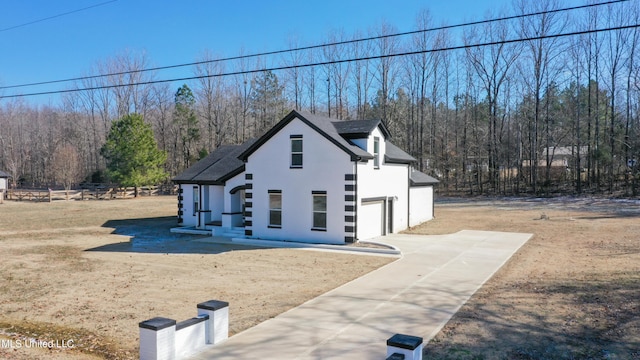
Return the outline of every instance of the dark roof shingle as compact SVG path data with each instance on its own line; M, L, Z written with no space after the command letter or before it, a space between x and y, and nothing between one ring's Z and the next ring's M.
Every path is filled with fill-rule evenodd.
M413 186L424 186L433 185L438 183L440 182L436 179L428 175L416 170L412 170L409 177L410 179L410 185Z
M375 128L379 126L381 131L385 138L390 138L391 134L381 120L358 120L336 121L333 119L332 123L340 135L346 138L357 138L368 137Z
M196 163L172 179L175 183L221 184L225 181L244 170L244 162L237 157L257 140L252 139L240 145L222 145L206 157Z
M386 143L385 162L394 163L412 163L417 161L416 159L392 143L388 141Z

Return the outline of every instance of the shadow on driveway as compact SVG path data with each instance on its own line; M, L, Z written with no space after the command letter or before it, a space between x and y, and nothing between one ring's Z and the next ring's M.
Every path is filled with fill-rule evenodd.
M100 246L88 249L85 251L119 252L142 253L187 254L217 254L232 251L263 249L262 248L233 244L212 243L201 241L211 236L170 233L170 229L176 226L177 221L175 216L116 220L109 220L101 226L108 228L113 228L112 234L126 236L130 240Z

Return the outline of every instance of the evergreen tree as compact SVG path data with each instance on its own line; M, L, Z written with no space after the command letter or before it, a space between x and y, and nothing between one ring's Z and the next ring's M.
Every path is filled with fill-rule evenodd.
M141 115L132 113L112 123L106 142L100 152L107 162L107 174L114 181L123 186L133 186L137 187L145 185L156 184L166 179L167 175L163 167L166 160L166 153L158 149L151 126L145 123Z
M283 95L284 90L284 86L280 84L276 75L270 71L264 71L261 75L256 77L252 82L252 92L250 96L250 107L256 121L256 132L259 134L271 127L277 121L284 115L285 111L286 100Z
M184 168L190 167L192 161L196 160L195 154L196 152L193 148L195 143L200 139L200 129L198 125L198 121L195 109L195 98L190 88L185 83L177 91L174 98L175 103L174 114L174 122L177 126L177 142L182 149L183 161Z

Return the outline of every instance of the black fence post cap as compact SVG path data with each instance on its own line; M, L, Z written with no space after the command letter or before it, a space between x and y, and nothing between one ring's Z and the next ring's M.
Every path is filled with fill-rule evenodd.
M139 327L157 331L176 325L176 320L162 317L156 317L139 323Z
M387 340L387 345L403 349L414 350L423 343L423 338L419 337L401 334L396 334Z
M229 302L214 300L210 300L205 302L197 304L197 308L206 310L215 311L229 306Z

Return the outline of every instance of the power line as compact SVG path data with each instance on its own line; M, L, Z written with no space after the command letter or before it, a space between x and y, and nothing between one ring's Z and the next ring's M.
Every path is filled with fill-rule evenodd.
M598 6L609 5L628 1L630 0L612 0L605 2L537 12L492 19L470 22L453 25L448 25L426 29L370 37L336 42L295 48L294 49L278 50L267 52L236 56L224 58L157 67L95 75L48 81L15 85L1 86L0 89L5 89L43 85L74 81L94 79L103 77L125 75L129 74L171 69L175 68L199 65L210 63L230 61L263 56L275 55L284 53L315 49L332 46L344 45L354 43L416 34L421 33L451 29L461 27L472 26L527 17L553 13L570 11Z
M104 5L118 1L119 0L112 0L97 4L87 7L55 15L40 19L25 23L13 26L6 28L0 29L0 32L11 30L22 27L49 20L60 17L79 12Z
M443 48L426 50L421 50L399 53L338 60L310 63L298 65L291 65L249 70L238 71L209 75L194 76L188 77L146 81L134 83L109 85L81 88L40 92L23 94L0 96L0 99L44 95L58 94L85 91L107 89L130 86L148 85L178 81L187 81L208 78L221 77L256 73L268 71L278 71L297 68L303 68L343 63L361 61L366 61L387 58L415 55L435 52L450 51L488 46L499 45L529 41L580 35L612 31L631 29L640 27L640 24L635 24L608 28L581 31L524 38L455 46Z

